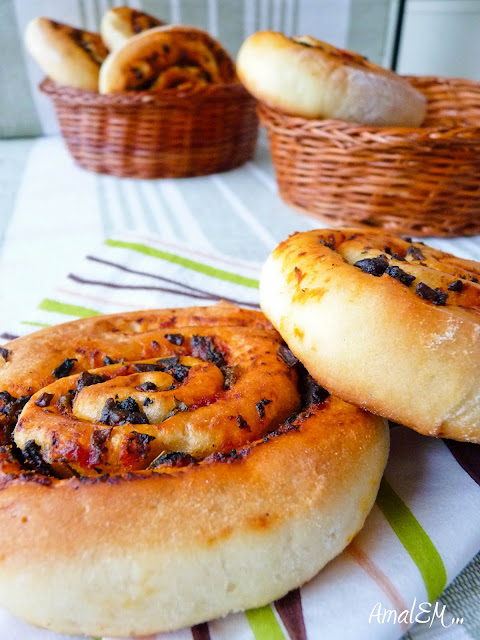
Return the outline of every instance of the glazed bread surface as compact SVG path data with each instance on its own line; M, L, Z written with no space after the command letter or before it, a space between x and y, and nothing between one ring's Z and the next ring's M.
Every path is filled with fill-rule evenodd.
M327 230L320 229L293 235L275 249L264 266L260 287L261 306L294 353L317 381L332 393L354 404L406 425L424 434L480 443L480 265L473 261L461 259L410 240L379 231L363 232L352 229Z
M98 80L100 67L108 54L108 50L99 34L79 29L42 17L37 17L28 24L25 34L25 42L26 48L48 77L58 84L93 91L98 91Z
M110 54L102 67L99 81L100 93L107 93L134 90L158 90L172 88L185 88L213 83L226 84L237 81L234 62L224 48L206 32L194 27L171 25L150 29L129 39L119 48Z
M0 509L2 513L0 572L0 604L20 618L55 632L99 636L143 635L176 629L249 608L263 606L307 581L348 544L362 526L375 499L390 447L385 421L329 395L301 367L263 314L227 305L158 310L94 317L52 327L6 344L0 351Z
M141 11L125 6L121 7L115 7L107 11L104 15L101 22L100 31L103 40L108 48L112 51L119 48L130 38L148 29L166 24L155 17Z

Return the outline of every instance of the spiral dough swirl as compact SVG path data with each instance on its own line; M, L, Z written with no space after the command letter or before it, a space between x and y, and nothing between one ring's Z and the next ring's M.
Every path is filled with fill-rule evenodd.
M171 88L189 89L193 87L211 84L229 84L237 81L235 65L228 53L220 44L205 31L192 27L174 25L157 27L143 32L129 39L119 48L110 53L100 71L99 84L100 93L136 90L159 90Z
M9 343L0 350L0 508L2 512L0 604L30 622L61 633L120 636L153 633L190 625L235 611L266 604L312 577L328 560L341 551L360 528L373 503L388 452L388 434L384 421L331 396L311 379L263 314L225 305L162 310L93 317L53 327Z
M260 287L262 308L317 381L342 398L431 436L441 436L463 441L480 442L480 263L448 254L419 242L379 231L360 232L354 229L320 229L293 235L274 250L264 266Z

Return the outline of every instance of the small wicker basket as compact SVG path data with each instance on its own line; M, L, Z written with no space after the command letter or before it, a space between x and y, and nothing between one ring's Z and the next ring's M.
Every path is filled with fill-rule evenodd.
M263 104L259 105L260 121L267 128L280 194L284 201L299 211L313 216L332 226L380 227L392 232L412 235L453 237L480 233L480 84L469 80L428 77L409 77L410 82L427 96L428 102L427 117L422 128L369 127L337 120L309 120L284 114Z
M198 176L229 170L246 162L254 153L258 130L258 118L256 112L256 102L240 84L210 85L186 91L172 89L161 92L132 92L106 95L57 85L47 78L40 85L41 90L52 99L66 144L75 161L82 167L91 171L123 177L156 178Z

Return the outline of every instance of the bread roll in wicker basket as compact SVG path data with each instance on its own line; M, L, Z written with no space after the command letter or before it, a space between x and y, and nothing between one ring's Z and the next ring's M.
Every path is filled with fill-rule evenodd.
M52 99L67 147L78 164L88 170L123 177L150 178L196 176L225 171L241 165L252 157L256 144L258 125L256 102L240 84L212 84L185 91L171 89L160 92L137 91L105 95L58 85L46 78L39 88Z
M426 120L421 128L369 127L338 120L311 120L290 116L261 104L259 110L261 122L268 130L272 155L281 197L290 205L333 226L381 227L392 232L420 236L460 236L480 233L480 83L467 80L430 77L409 77L411 83L428 97L428 108Z

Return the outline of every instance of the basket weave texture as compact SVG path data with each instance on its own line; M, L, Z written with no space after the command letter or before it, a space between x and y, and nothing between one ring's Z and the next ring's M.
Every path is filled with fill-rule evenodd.
M52 99L66 145L76 162L85 169L99 173L105 173L121 177L156 178L196 176L225 171L241 165L252 157L256 144L258 129L256 102L240 84L210 85L186 91L172 89L159 92L132 92L106 95L57 85L47 78L40 85L41 90Z
M428 98L427 118L421 128L369 127L334 119L312 120L287 115L260 103L259 110L261 124L266 125L281 198L297 210L315 217L332 226L380 227L392 232L412 235L453 237L480 233L480 84L469 80L428 77L409 77L410 82Z

